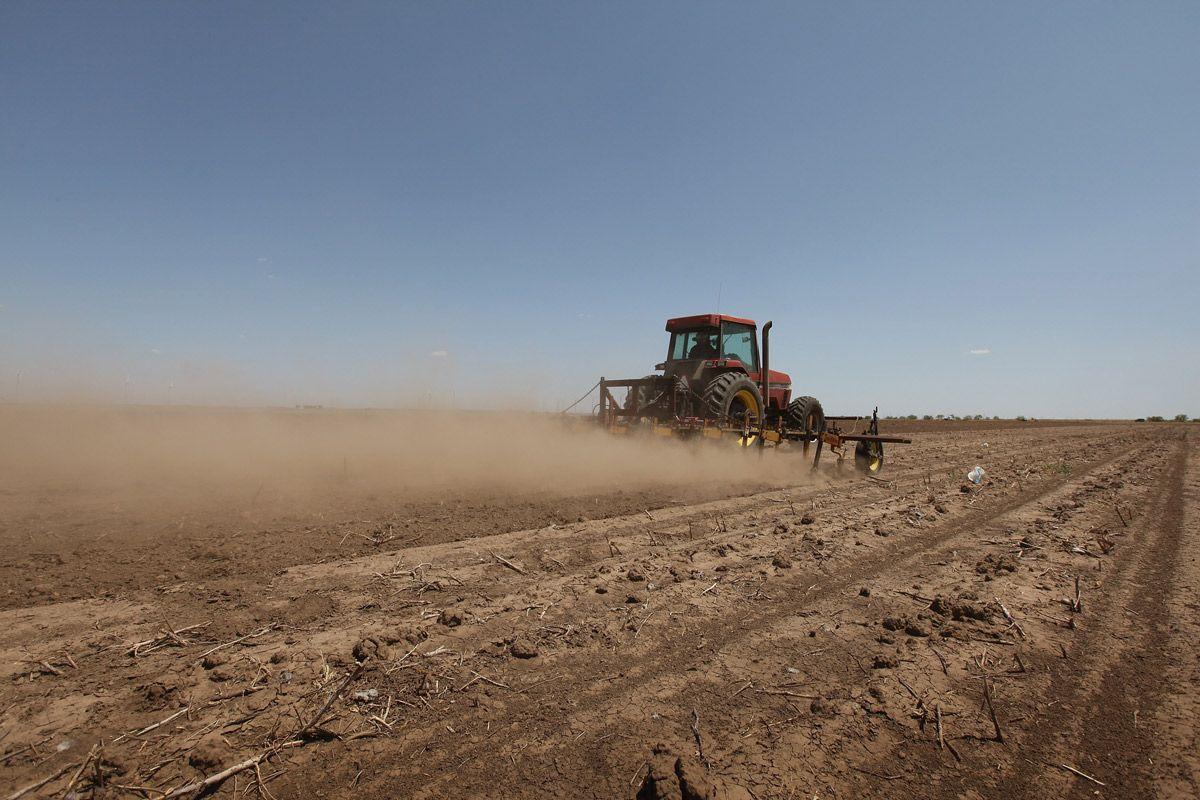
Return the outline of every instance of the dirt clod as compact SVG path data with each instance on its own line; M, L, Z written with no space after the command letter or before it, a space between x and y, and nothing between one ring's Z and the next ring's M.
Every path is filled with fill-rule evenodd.
M528 659L538 657L540 653L539 649L533 641L526 637L517 637L511 643L509 647L509 651L515 658L524 659Z
M376 636L368 636L358 641L352 649L352 656L358 663L370 659L389 661L393 656L392 648Z
M226 682L237 678L237 673L227 665L223 665L214 668L208 672L208 677L215 682Z
M777 553L772 560L772 565L777 568L782 569L790 569L793 565L791 558L783 553Z
M170 701L177 692L177 687L157 680L141 687L141 692L143 701L142 706L149 709L158 709Z
M228 663L229 659L228 654L222 651L216 651L205 656L202 660L202 665L204 669L212 669L222 665Z
M448 608L441 611L438 618L438 623L446 627L456 627L462 625L466 620L466 614L462 609L456 608Z
M691 756L676 756L666 745L659 744L654 747L648 772L636 796L638 800L717 800L717 790L706 777L703 767Z
M406 643L411 646L416 645L428 639L430 635L424 629L416 625L406 625L399 628L395 633L395 641L401 641Z
M977 563L975 569L976 573L989 577L997 577L1003 574L1016 572L1019 563L1012 556L1004 555L988 554L985 558Z
M904 630L908 635L916 637L928 637L932 634L932 629L929 623L923 620L912 620L905 626Z
M811 700L809 708L810 712L816 716L829 717L837 716L839 703L826 697L817 697Z
M216 732L207 735L192 749L188 756L188 763L194 768L203 773L210 773L218 770L230 757L230 751L228 746Z
M956 598L940 595L936 596L930 606L931 610L938 614L958 621L967 620L974 620L986 622L992 622L995 616L993 609L987 604L981 603L965 594Z

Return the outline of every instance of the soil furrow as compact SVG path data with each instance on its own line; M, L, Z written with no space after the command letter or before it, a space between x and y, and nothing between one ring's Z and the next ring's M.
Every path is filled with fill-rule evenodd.
M1163 490L1137 528L1141 539L1137 561L1124 562L1108 576L1109 590L1088 611L1100 619L1071 650L1072 664L1057 666L1047 694L1056 704L1041 720L1046 727L1064 735L1036 739L1021 757L1040 764L1070 764L1106 784L1106 791L1120 797L1148 796L1162 771L1158 751L1164 732L1153 727L1155 716L1165 696L1182 690L1165 681L1173 625L1168 606L1169 588L1179 584L1183 543L1184 485L1190 455L1186 439L1175 450L1160 484ZM1064 771L1051 772L1020 769L996 788L1006 795L1019 797L1094 796L1097 784ZM1188 781L1193 792L1197 789L1194 779Z

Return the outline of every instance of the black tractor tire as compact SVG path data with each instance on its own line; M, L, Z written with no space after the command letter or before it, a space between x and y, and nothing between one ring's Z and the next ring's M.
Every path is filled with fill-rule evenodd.
M825 429L825 417L822 406L816 398L808 396L794 398L789 404L786 411L786 424L792 428L801 429L805 434L822 433Z
M758 386L743 373L735 372L729 372L719 375L707 384L703 393L703 405L706 415L719 421L742 425L747 411L752 413L752 425L758 422L764 412L764 403ZM753 409L748 408L753 403Z

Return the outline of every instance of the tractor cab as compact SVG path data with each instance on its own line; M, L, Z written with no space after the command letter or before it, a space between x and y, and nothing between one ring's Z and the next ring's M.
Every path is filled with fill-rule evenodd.
M734 372L744 374L751 382L761 385L760 355L755 320L716 314L706 314L671 319L666 322L666 331L671 333L666 361L656 366L669 376L685 379L691 387L703 388L721 373ZM785 373L770 371L769 396L765 398L768 409L780 410L787 406L791 389L790 377Z
M714 315L706 315L702 317L692 317L669 321L666 330L671 333L667 362L714 360L737 361L749 372L758 371L759 359L755 322L721 317Z

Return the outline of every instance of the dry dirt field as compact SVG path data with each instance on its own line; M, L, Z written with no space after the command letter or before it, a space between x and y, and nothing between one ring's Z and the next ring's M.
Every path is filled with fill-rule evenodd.
M827 465L813 476L798 454L770 456L613 439L563 429L553 420L378 413L7 408L0 418L0 797L459 798L894 798L1195 797L1200 795L1200 466L1193 425L1119 423L892 423L886 432L913 431L914 445L890 447L883 481ZM980 486L963 479L976 463L988 472Z

